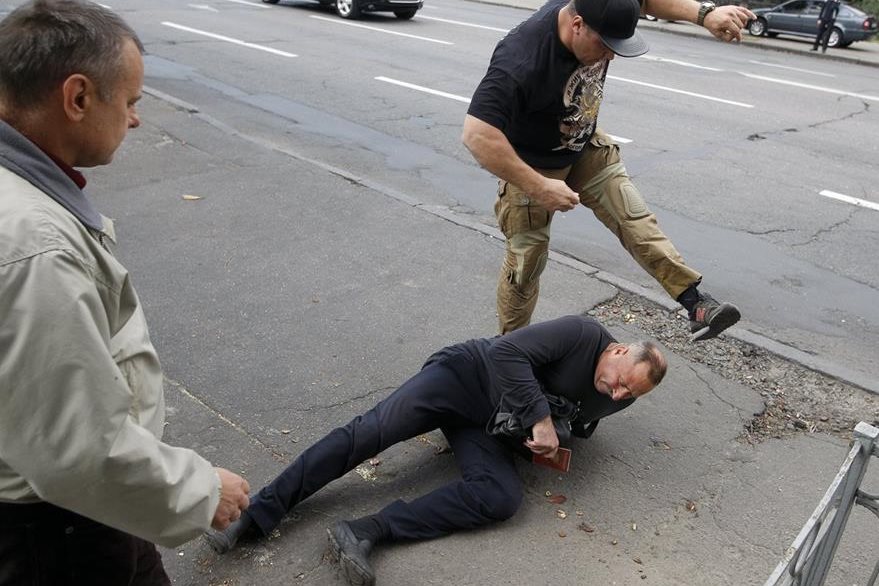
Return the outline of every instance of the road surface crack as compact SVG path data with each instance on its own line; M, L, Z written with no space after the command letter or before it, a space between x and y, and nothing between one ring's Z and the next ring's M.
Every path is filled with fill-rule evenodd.
M826 227L821 228L817 231L806 241L791 244L792 247L799 247L811 244L817 241L825 234L832 232L841 226L849 223L857 210L857 207L852 207L845 218Z

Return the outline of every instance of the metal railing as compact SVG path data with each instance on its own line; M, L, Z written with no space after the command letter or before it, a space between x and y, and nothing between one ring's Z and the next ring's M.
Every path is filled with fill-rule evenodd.
M825 581L850 514L856 503L862 505L879 517L879 495L869 494L859 489L871 457L879 457L879 429L861 421L855 428L852 446L838 473L818 505L764 586L822 586ZM877 562L867 586L875 586L879 573L879 562Z

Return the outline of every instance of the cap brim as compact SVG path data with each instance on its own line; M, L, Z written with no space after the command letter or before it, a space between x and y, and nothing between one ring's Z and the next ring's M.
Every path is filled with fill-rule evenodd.
M604 36L600 37L603 43L612 51L616 54L622 57L635 57L645 54L649 49L646 42L636 29L631 37L623 39Z

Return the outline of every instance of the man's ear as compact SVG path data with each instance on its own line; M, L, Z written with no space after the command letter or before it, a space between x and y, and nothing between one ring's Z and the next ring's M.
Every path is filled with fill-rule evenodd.
M615 343L611 351L614 355L623 355L627 354L629 350L629 346L625 344Z
M94 85L89 78L81 74L73 74L63 82L62 87L63 108L66 115L70 121L78 122L82 120L96 98Z

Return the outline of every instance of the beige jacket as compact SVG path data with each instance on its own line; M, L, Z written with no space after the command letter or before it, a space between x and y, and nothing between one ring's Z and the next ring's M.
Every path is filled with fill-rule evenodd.
M219 500L219 480L211 464L191 450L169 446L161 441L164 423L162 373L137 296L125 269L104 246L105 239L113 239L112 224L105 218L102 231L89 228L63 205L9 169L17 154L0 134L0 501L20 503L45 501L164 546L173 547L194 538L208 528ZM51 176L51 161L38 151L25 153L24 165L43 155L31 179L44 187L69 182L69 187L78 188L55 166L58 176ZM47 184L40 183L40 173L50 176Z

